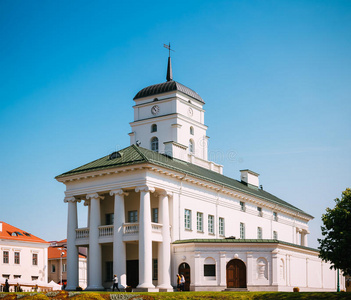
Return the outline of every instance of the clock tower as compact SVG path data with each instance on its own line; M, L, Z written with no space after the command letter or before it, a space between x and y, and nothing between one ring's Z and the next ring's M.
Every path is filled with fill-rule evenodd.
M170 55L168 58L167 77L167 81L162 83L149 86L139 91L134 98L135 103L134 107L134 121L130 123L132 131L130 134L130 143L188 162L222 173L222 166L216 164L208 161L208 137L206 134L207 127L204 123L204 111L203 106L205 102L196 92L180 83L173 80L171 61Z

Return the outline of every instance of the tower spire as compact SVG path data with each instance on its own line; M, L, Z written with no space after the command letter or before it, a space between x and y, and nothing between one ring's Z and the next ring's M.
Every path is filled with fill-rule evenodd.
M172 69L171 60L171 51L175 51L171 48L170 42L169 45L164 44L164 47L168 49L169 51L168 63L167 70L167 75L166 77L167 81L172 81L173 79Z

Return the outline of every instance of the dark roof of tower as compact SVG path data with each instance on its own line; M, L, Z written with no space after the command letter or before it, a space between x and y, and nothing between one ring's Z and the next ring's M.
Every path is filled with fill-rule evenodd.
M148 163L167 168L217 184L222 186L252 195L265 200L274 204L277 204L313 218L313 217L302 210L279 198L261 189L253 189L241 182L221 174L187 162L158 153L135 145L130 146L118 151L118 155L108 155L99 159L57 176L56 179L62 178L67 176L96 171L145 163Z
M149 86L139 91L134 98L134 100L140 98L156 95L172 91L179 91L183 93L204 104L205 103L201 97L196 92L180 83L172 80L166 82Z

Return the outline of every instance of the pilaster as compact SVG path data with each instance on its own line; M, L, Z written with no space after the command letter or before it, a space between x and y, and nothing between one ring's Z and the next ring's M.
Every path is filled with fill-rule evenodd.
M252 252L248 252L246 253L247 255L247 285L252 285L253 283L253 257Z
M274 250L273 252L272 250L272 285L278 285L278 254L278 250Z
M226 252L220 252L220 286L226 287Z

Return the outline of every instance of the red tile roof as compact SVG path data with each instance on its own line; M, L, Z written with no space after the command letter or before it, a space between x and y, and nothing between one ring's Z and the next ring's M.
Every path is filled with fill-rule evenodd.
M48 249L48 259L59 259L61 256L62 251L64 253L61 257L65 259L67 256L67 249L62 247L60 247L54 246L56 247L50 246ZM80 254L79 253L79 257L82 258L87 258L84 255Z
M22 241L40 243L48 243L48 242L29 233L13 226L2 221L0 221L0 230L1 228L0 235L0 239L4 239L18 241Z

